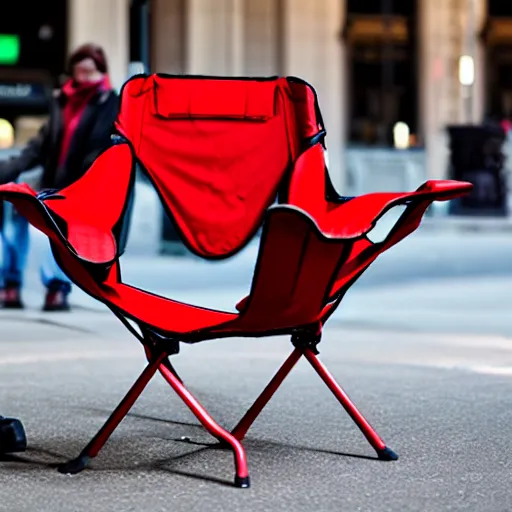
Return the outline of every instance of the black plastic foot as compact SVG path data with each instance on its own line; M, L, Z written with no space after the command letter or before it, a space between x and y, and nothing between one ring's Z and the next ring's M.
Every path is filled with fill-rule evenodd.
M69 461L63 464L58 467L58 471L63 474L70 474L72 475L77 474L84 470L87 466L91 458L86 455L82 455L74 459Z
M23 425L20 420L13 418L6 418L0 417L0 454L9 454L23 452L26 450L27 442L25 431Z
M250 480L249 476L245 477L239 477L238 475L236 476L235 477L235 486L239 488L249 488L250 486Z
M398 460L399 456L394 451L387 447L382 450L378 451L377 452L379 460L388 461L394 461Z

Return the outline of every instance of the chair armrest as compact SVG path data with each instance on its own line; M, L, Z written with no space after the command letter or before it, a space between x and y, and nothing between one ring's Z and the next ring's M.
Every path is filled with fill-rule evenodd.
M117 255L117 244L114 236L112 232L99 229L94 226L80 223L74 223L69 226L67 241L74 250L77 256L89 263L100 264L107 264L113 262Z

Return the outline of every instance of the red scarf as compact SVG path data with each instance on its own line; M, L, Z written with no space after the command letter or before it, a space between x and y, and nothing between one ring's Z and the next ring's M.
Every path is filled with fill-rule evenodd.
M62 88L62 93L66 96L65 105L63 111L63 130L62 139L58 163L59 167L63 165L66 159L71 141L85 109L95 95L99 92L111 89L109 78L105 76L102 81L90 83L89 82L77 84L72 80L67 81Z

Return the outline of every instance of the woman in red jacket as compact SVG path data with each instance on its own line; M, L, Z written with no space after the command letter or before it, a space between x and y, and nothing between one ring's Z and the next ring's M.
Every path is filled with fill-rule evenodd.
M0 163L0 184L16 180L22 172L41 166L43 171L40 189L58 190L70 185L83 175L102 151L110 145L110 135L118 110L119 97L110 85L106 55L100 46L87 44L78 48L70 57L68 63L69 80L65 83L52 102L48 121L42 127L38 135L31 140L18 157ZM10 210L10 204L4 203L4 225L1 233L3 241L3 267L0 272L2 291L3 308L22 308L21 291L29 246L28 242L29 226L25 219ZM43 311L69 311L68 296L72 288L67 276L60 270L49 249L41 268L41 278L47 291Z

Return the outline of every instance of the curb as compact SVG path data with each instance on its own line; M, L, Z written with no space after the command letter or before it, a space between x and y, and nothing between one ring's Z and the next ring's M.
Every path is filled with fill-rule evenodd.
M462 217L455 217L448 216L444 217L428 218L423 219L421 226L424 230L452 232L482 232L495 233L512 232L512 219L508 217L499 218L481 217L472 218Z

